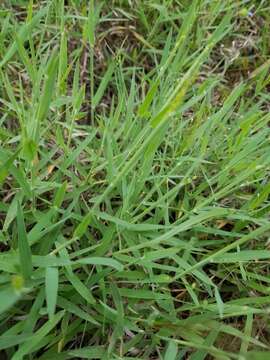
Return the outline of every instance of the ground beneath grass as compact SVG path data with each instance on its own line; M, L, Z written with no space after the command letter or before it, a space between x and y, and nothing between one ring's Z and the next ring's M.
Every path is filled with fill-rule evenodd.
M270 5L268 0L212 0L183 0L39 1L9 1L0 3L0 344L0 359L16 360L113 359L169 360L240 359L257 360L270 358L270 247L270 114Z

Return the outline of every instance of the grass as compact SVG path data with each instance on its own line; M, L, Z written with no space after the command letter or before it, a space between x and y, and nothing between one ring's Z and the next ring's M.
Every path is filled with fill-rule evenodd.
M22 1L2 1L0 8L0 198L0 355L1 359L124 359L202 360L207 359L268 359L270 352L269 304L270 300L269 259L270 211L269 42L269 3L265 1L152 0L146 1L116 0L101 2L51 0L37 3Z

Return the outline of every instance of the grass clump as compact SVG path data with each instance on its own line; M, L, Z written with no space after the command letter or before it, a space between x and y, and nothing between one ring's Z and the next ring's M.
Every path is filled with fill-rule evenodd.
M0 178L1 188L0 220L2 229L0 233L0 359L190 359L259 359L269 357L269 208L270 133L269 122L269 31L267 27L269 4L265 1L122 1L98 2L53 0L48 2L6 1L1 3L0 66Z

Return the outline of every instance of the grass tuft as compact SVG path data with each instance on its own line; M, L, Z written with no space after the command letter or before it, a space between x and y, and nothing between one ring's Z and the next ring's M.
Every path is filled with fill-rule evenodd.
M202 360L207 359L267 359L270 351L269 306L270 164L269 67L269 3L265 1L152 0L64 1L35 2L34 1L1 1L0 10L0 337L0 359L29 359L124 359Z

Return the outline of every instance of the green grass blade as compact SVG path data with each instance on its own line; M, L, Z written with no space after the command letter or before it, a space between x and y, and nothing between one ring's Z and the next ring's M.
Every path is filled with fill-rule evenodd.
M32 256L30 246L28 240L26 231L25 226L23 212L21 206L21 205L18 201L17 206L17 216L18 238L18 245L20 261L21 272L23 275L25 279L29 279L31 276L33 270L32 263Z
M45 282L45 289L46 295L47 309L49 317L49 319L52 319L54 315L56 307L57 300L58 286L58 268L54 267L47 267L46 269Z

